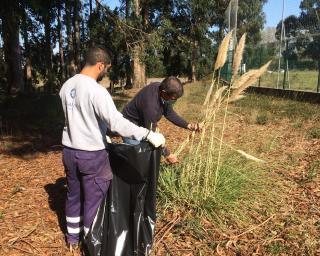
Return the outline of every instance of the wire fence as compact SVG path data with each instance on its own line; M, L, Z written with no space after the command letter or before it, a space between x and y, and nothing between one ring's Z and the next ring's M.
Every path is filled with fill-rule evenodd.
M258 46L247 49L243 66L243 70L248 69L246 70L257 68L261 66L271 59L273 60L268 72L262 76L257 86L274 88L320 92L320 61L303 55L299 55L294 52L290 53L290 51L294 51L294 49L287 49L279 56L277 52L280 43L275 42L275 43L262 44ZM289 45L290 41L288 40L285 44Z
M291 90L311 91L320 93L320 2L311 0L311 1L302 0L300 3L300 14L285 16L286 6L289 2L285 0L279 1L279 8L282 8L282 17L279 17L279 22L277 26L265 28L262 32L262 39L260 43L256 45L247 45L245 51L241 71L243 72L260 67L272 59L272 63L265 75L262 76L257 85L257 86ZM232 58L234 50L231 48L228 58L228 62L224 67L222 71L222 76L225 80L230 81L231 75ZM236 15L234 10L232 16ZM230 18L230 11L228 13Z

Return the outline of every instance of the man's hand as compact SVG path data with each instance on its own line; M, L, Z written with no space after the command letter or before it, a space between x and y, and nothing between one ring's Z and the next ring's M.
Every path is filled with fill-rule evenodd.
M177 155L171 154L170 155L166 157L166 161L170 164L174 164L179 162L176 156Z
M202 128L202 125L198 123L189 123L187 127L190 131L193 131L200 132Z
M154 145L154 147L157 147L155 148L162 146L162 148L165 144L165 139L163 135L162 134L151 131L150 131L146 138L150 143Z

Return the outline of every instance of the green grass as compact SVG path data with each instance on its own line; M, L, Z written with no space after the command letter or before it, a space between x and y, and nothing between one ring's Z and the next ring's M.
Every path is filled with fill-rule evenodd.
M160 205L165 208L179 209L182 211L193 210L195 219L200 224L201 217L205 217L224 230L230 225L234 225L244 227L253 221L249 218L254 212L266 216L272 212L273 199L276 195L277 187L273 180L268 175L267 171L260 166L242 158L234 153L225 152L218 176L215 193L211 193L207 198L197 198L202 195L200 190L198 194L191 191L198 181L196 180L187 184L184 183L184 179L181 175L183 170L181 165L171 167L163 166L161 174L159 178L159 186L158 190ZM216 178L212 175L211 179L212 181ZM212 168L215 168L216 164L214 162ZM188 161L187 157L182 161Z
M257 115L256 120L256 124L263 125L267 124L268 120L268 117L266 113L259 113L261 114Z
M263 255L292 254L291 244L299 238L309 251L314 252L315 244L307 244L309 240L315 241L316 237L306 229L299 231L300 223L287 222L287 218L295 219L302 222L304 217L292 212L287 216L282 212L291 209L286 200L289 187L288 173L293 171L295 166L300 166L300 160L306 155L298 146L296 151L285 146L287 136L294 136L302 140L311 139L309 140L319 139L320 119L320 105L312 104L262 95L247 95L247 97L231 105L228 111L227 123L240 125L241 127L236 126L237 132L235 136L231 136L234 127L228 127L228 139L236 147L268 161L264 164L258 164L246 159L224 146L222 152L222 163L219 169L217 182L215 184L215 171L210 178L216 190L208 196L203 197L201 192L193 189L199 183L201 188L206 189L203 182L204 177L200 175L198 179L188 180L183 176L184 164L189 163L191 171L198 167L194 152L188 152L177 166L163 166L159 177L158 198L158 208L160 212L173 211L179 212L183 219L183 223L193 223L183 227L181 231L192 234L202 241L208 241L213 245L211 251L215 251L217 246L215 236L220 233L225 234L237 234L255 227L272 216L276 216L265 225L252 232L252 237L257 237L266 243L261 246ZM196 85L187 85L184 98L179 99L175 107L178 113L192 121L200 121L203 111L202 103L208 88L208 82L201 82ZM304 177L296 181L299 185L315 181L319 174L319 161L314 161L306 167ZM206 159L206 149L202 147L202 159ZM216 170L217 162L212 161L212 170ZM284 242L273 239L283 236ZM210 231L210 227L217 231L201 232L205 229ZM303 231L307 237L300 238ZM221 125L221 115L217 122ZM208 227L202 223L212 223ZM206 173L203 169L200 174ZM296 189L295 182L292 188ZM219 148L217 143L214 148ZM204 218L209 222L203 222ZM287 132L283 132L285 127ZM257 240L253 241L260 244Z
M251 94L239 101L235 103L236 110L235 112L239 114L242 113L251 113L253 110L258 111L258 114L268 115L268 119L270 119L273 121L279 119L288 119L292 121L297 122L308 120L320 120L320 106L317 104L299 102L292 100L284 99L268 96ZM302 126L298 122L297 126Z
M189 84L188 83L185 87L184 95L180 98L179 98L174 106L174 109L182 116L187 120L192 120L194 121L199 120L200 115L203 107L202 106L204 99L208 89L209 89L210 83L209 81L198 81L200 82Z
M318 77L318 71L302 71L292 70L294 71L289 71L289 77L290 85L286 83L285 88L288 89L301 90L312 91L316 91L317 87ZM278 72L274 72L271 74L267 73L263 75L260 82L260 86L265 87L277 88L278 75ZM283 88L283 85L284 73L280 73L279 82L279 88Z
M311 181L319 175L320 169L320 160L315 160L317 161L314 161L308 166L306 170L306 174L304 178L301 181L301 183L306 183Z
M222 229L226 228L230 225L245 227L254 222L251 218L248 212L266 216L272 212L274 208L274 202L278 189L276 183L269 175L267 168L243 158L238 154L225 147L221 152L221 164L216 173L217 165L219 143L215 142L214 149L214 156L210 158L215 160L209 164L214 171L210 172L209 182L211 186L209 190L206 186L204 174L205 176L207 165L200 165L198 161L205 161L208 153L207 144L201 146L200 153L196 153L196 147L184 156L180 164L175 166L164 166L159 179L159 204L162 209L178 209L183 212L191 209L194 213L193 220L200 225L201 218L204 216ZM175 107L178 113L189 120L200 121L203 114L202 105L205 95L208 89L208 82L200 82L196 84L187 85L185 95L178 101ZM266 114L258 116L256 122L262 125L268 123L269 113L263 112ZM217 127L217 134L221 133L221 127ZM269 147L273 147L275 142L271 141ZM210 191L209 195L203 192L207 189ZM199 138L193 142L197 145ZM205 140L210 140L210 138L205 138ZM196 177L194 180L190 177ZM214 185L215 189L211 189Z
M311 129L307 131L307 137L310 139L320 139L320 127L315 127L311 128Z
M268 244L267 251L272 255L278 255L282 253L285 253L287 250L288 249L279 242L275 242L273 243L269 245Z

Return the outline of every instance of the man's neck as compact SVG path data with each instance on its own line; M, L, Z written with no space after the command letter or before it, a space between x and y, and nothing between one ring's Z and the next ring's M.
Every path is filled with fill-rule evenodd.
M85 67L81 70L80 74L88 76L94 79L95 80L97 80L97 76L95 71L90 67Z

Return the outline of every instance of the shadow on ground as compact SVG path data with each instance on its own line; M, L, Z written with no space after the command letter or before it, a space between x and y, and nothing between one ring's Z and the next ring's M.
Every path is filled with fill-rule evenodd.
M37 157L37 153L45 153L59 151L62 149L61 140L61 136L64 123L64 117L60 100L58 95L47 95L36 94L32 95L20 95L13 97L8 97L1 102L0 103L0 154L13 155L25 159L31 159ZM127 94L122 91L114 92L114 101L119 111L121 111L130 98Z
M58 178L54 184L51 183L44 186L45 189L48 195L48 203L50 207L50 209L56 213L60 228L63 233L66 233L66 229L65 210L65 205L67 189L66 186L66 179L64 177Z

